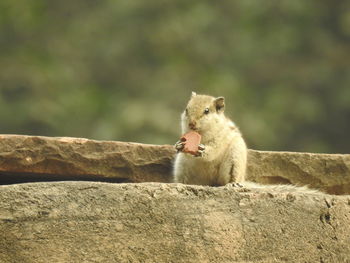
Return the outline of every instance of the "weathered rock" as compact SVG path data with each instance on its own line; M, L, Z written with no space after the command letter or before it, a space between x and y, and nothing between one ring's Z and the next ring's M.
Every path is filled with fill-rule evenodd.
M61 180L75 179L80 180L93 180L123 182L171 182L171 167L175 152L173 146L167 145L160 146L131 143L104 141L98 141L74 138L56 138L32 136L8 135L0 135L0 184L28 181ZM308 185L312 188L320 189L332 194L350 194L350 155L330 154L293 153L285 152L267 152L250 150L248 160L248 179L260 183L278 184L290 183L298 185Z
M1 183L28 181L59 180L76 179L95 180L121 182L144 182L148 181L165 182L169 182L171 173L171 162L174 157L175 151L172 147L141 144L135 143L104 141L99 141L77 138L70 138L66 137L56 138L37 136L7 135L0 135L0 179Z
M38 183L0 186L0 263L93 262L262 262L350 262L350 196L331 196L316 194L309 195L267 192L260 190L248 190L229 187L209 187L154 183L136 184L116 184L81 182L61 182L57 183Z
M313 188L321 190L331 194L350 194L350 154L345 155L339 154L320 154L304 153L282 152L276 152L256 151L250 150L248 158L248 168L247 179L264 184L284 184L307 185Z

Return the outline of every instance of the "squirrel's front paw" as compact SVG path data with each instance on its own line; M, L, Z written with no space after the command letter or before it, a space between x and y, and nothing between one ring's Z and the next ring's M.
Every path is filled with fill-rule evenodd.
M174 146L174 147L178 152L183 150L185 146L185 142L180 140L176 142Z
M201 144L199 144L198 147L198 154L195 156L199 157L202 157L205 152L205 145Z

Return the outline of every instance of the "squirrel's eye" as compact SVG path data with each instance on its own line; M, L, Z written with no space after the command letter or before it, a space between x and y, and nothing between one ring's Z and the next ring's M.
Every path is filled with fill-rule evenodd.
M207 108L204 110L204 114L208 114L210 112L209 108Z

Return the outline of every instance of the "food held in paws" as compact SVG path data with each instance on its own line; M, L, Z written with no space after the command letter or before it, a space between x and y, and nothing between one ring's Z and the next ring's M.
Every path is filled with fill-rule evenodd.
M194 131L190 131L182 136L180 140L183 142L184 142L184 147L182 151L182 152L187 153L194 155L198 155L199 154L198 149L201 139L201 135L198 133Z

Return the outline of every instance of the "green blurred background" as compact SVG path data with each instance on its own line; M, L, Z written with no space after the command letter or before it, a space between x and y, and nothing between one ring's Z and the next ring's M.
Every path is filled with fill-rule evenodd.
M159 144L173 144L180 135L179 119L192 90L197 92L226 98L227 114L240 126L250 148L265 150L279 150L336 153L350 153L350 2L337 0L318 0L270 1L246 0L242 1L134 0L121 1L103 0L46 1L42 0L0 0L0 133L57 136L83 137L102 140L117 140Z

